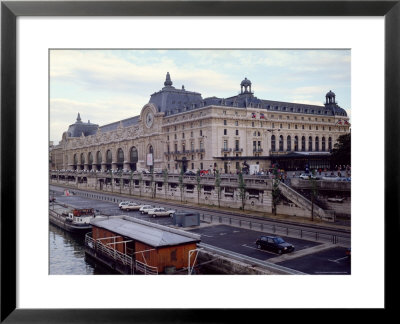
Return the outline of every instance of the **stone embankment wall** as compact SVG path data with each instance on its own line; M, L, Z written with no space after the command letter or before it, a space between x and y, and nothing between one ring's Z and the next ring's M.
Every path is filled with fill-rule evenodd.
M235 274L240 275L266 275L283 274L280 272L266 269L248 264L232 259L207 251L202 251L197 258L197 263L199 266L199 270L201 273L233 275Z

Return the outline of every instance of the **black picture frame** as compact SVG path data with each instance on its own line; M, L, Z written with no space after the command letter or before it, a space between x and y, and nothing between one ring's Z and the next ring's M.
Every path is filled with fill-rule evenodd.
M397 301L393 298L398 282L398 277L390 263L398 254L393 243L398 244L393 239L399 236L399 161L400 149L399 145L400 71L400 1L317 1L150 1L127 1L123 2L99 1L5 1L1 3L1 284L1 322L9 323L133 323L161 322L165 323L236 322L245 315L250 320L264 315L263 310L235 309L215 309L211 310L195 309L91 309L16 309L16 276L16 207L17 174L16 165L17 158L16 143L17 136L16 127L16 43L17 39L16 20L18 16L385 16L385 166L371 166L371 171L376 169L381 176L384 167L385 195L385 310L394 310Z

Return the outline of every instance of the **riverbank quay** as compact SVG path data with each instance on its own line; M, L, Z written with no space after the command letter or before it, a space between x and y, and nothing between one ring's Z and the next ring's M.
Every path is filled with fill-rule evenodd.
M191 260L198 260L190 269L185 266L179 270L173 267L166 268L165 274L178 274L182 275L191 274L226 274L230 275L239 274L257 274L261 275L278 274L292 274L292 270L285 268L279 268L264 261L246 257L247 256L206 244L200 243L195 251L192 251ZM132 274L130 257L122 254L118 250L116 254L106 245L102 244L98 244L104 253L98 253L93 249L88 249L88 236L86 236L86 256L94 261L91 261L105 266L110 270L116 273L123 274ZM170 225L160 227L166 230L191 235L191 231L192 227L184 229L175 225ZM146 267L142 265L137 273L155 274L155 271L152 272L150 267ZM121 243L117 243L122 239L110 235L107 237L113 237L117 242L112 241L107 243L115 244L128 244L129 249L128 238ZM82 199L78 196L71 195L65 199L75 205L73 198ZM202 222L201 226L194 226L194 228L206 227L212 225ZM187 265L187 258L184 257L180 260ZM113 219L120 216L109 216L108 219ZM90 236L91 243L91 247L95 246ZM129 219L135 218L128 215ZM138 218L135 222L141 222ZM156 223L151 226L158 226ZM107 235L102 235L104 239ZM68 207L65 203L63 206ZM103 239L100 243L104 243Z
M90 189L77 189L67 185L50 183L50 185L62 190L67 189L71 190L77 194L100 200L110 201L116 203L128 200L138 200L152 204L160 204L164 203L170 206L193 208L201 212L217 212L223 214L234 216L245 217L250 219L271 221L293 225L306 225L316 228L337 230L341 230L346 232L350 232L350 225L347 221L343 223L339 221L335 222L328 222L315 218L311 221L311 217L306 217L294 216L279 214L274 215L274 214L267 212L262 212L251 210L242 210L235 208L212 206L188 202L177 202L172 200L166 199L161 196L155 198L125 194L116 192L105 192L100 190Z
M181 176L177 174L169 174L165 176L159 173L150 174L146 173L133 173L74 171L60 171L50 170L50 184L62 184L72 188L84 190L94 190L102 192L116 193L147 198L160 198L181 203L188 203L202 205L210 207L218 207L264 213L266 212L293 217L318 219L325 222L337 223L337 215L349 215L341 219L342 222L350 219L351 196L346 197L346 204L328 204L323 201L329 198L337 198L339 192L329 190L325 192L326 186L322 186L319 191L320 199L311 199L310 190L299 191L290 186L290 181L276 181L269 176L261 175L244 175L241 183L236 175L221 175L218 181L213 175L205 175L198 178L191 176ZM275 192L279 192L279 200L276 204L272 198ZM336 212L337 205L341 208ZM318 182L327 182L322 180Z

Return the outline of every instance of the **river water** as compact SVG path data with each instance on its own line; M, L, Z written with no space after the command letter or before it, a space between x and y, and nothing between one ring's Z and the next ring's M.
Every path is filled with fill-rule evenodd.
M107 274L113 274L107 269L85 255L84 246L84 237L81 235L74 235L63 230L49 223L49 275L89 275L98 274L102 275Z

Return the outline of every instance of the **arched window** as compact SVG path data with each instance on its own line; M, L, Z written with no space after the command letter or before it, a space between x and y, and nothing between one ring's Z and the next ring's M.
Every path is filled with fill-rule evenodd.
M81 164L83 165L85 162L85 157L84 153L81 153L80 158L81 156Z
M106 155L106 162L107 164L111 164L112 162L112 154L111 150L107 150Z
M302 136L301 143L301 151L306 151L306 141L305 136Z
M117 162L119 163L123 163L124 161L124 153L122 149L120 147L117 152Z
M93 156L91 152L89 152L88 157L88 164L91 165L93 164Z
M322 142L321 140L322 146L322 151L326 151L326 148L325 137L322 137Z
M287 151L291 151L291 136L289 136L291 135L287 136Z
M280 135L279 140L279 151L283 151L283 137L284 136Z
M313 145L311 144L313 144L312 139L311 135L310 137L309 135L309 146L308 151L312 151L313 149L312 150Z
M294 151L299 151L298 140L298 136L295 136L294 143Z
M276 142L275 135L272 135L271 138L271 150L272 152L276 151Z
M132 147L130 150L130 163L137 163L138 159L138 152L136 148L137 147Z
M77 154L74 154L73 161L74 159L73 164L76 165L78 164L78 158Z
M97 157L97 164L101 164L102 162L102 156L100 151L99 151L96 153Z
M328 139L328 148L330 152L332 149L332 139L330 136Z
M315 151L319 151L319 137L316 137L315 140Z

